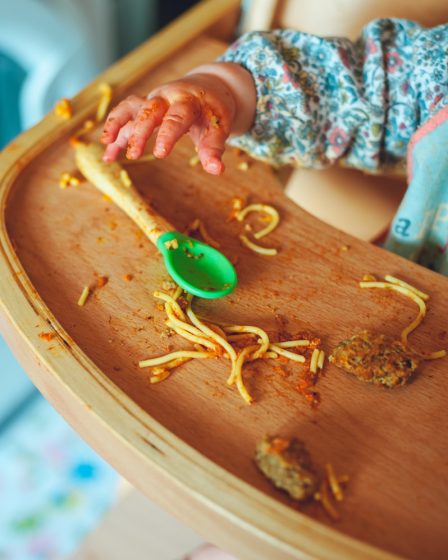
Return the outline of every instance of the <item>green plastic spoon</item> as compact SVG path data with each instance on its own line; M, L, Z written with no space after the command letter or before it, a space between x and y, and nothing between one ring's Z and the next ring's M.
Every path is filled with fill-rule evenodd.
M110 198L140 227L145 234L156 246L163 256L167 271L177 284L190 293L203 298L220 298L232 292L238 283L235 268L223 254L211 246L178 232L145 201L131 182L125 170L117 162L105 163L102 159L104 148L98 144L88 144L78 141L75 145L75 155L77 164L81 172L93 185Z

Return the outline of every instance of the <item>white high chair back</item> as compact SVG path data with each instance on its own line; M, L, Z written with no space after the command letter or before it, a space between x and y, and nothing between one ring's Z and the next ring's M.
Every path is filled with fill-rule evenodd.
M393 17L413 19L424 25L429 27L448 22L448 3L444 0L389 0L250 0L246 0L242 23L242 31L259 30L266 30L278 27L285 27L296 28L309 33L325 36L342 36L354 39L358 36L363 26L373 19L384 17Z
M367 241L376 241L384 236L406 190L405 177L391 177L367 175L361 172L336 166L324 171L312 171L301 169L294 169L288 179L285 192L298 204L310 213L337 228ZM358 37L363 26L373 19L381 17L398 17L416 20L426 26L434 26L448 21L448 2L443 0L341 0L250 0L245 2L240 28L242 32L287 27L322 36L344 36L353 39Z
M0 52L9 57L25 72L26 76L19 94L19 107L23 129L30 127L43 117L53 106L54 102L62 96L71 96L77 92L113 60L112 36L109 30L112 26L109 14L108 0L89 0L89 11L82 9L85 2L72 2L68 0L60 0L53 6L51 2L43 2L39 0L15 0L11 2L0 2ZM102 25L100 30L96 24L101 21ZM91 17L87 20L86 12Z

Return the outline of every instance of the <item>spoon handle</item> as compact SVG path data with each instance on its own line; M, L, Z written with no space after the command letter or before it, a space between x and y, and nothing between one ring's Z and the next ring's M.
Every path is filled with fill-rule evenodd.
M157 240L161 235L174 229L165 219L158 215L149 203L145 201L132 183L123 167L117 162L106 163L102 159L104 149L101 145L93 143L87 144L76 140L75 145L75 157L78 168L89 182L107 196L129 216L141 229L150 240L156 245Z

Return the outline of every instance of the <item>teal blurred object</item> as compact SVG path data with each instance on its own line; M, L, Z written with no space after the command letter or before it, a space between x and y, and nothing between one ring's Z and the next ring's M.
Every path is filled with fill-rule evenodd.
M26 77L26 71L10 57L0 52L0 150L15 137L22 129L19 107L19 93Z
M408 147L408 159L407 163L409 186L391 226L385 248L442 274L448 277L448 111L448 104L433 115L412 137Z
M38 394L37 390L26 375L18 363L2 337L0 335L0 381L2 389L0 392L0 432L16 418L30 403Z
M116 57L116 43L114 35L114 5L108 0L16 0L12 2L0 1L0 148L20 132L34 125L46 114L51 111L57 101L63 97L71 97L98 75L100 71L109 66Z

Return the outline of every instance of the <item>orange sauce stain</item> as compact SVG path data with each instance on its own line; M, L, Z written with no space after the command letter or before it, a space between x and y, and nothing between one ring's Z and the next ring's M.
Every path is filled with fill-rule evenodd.
M50 332L42 332L38 334L39 338L48 342L52 340L55 336L55 334Z

